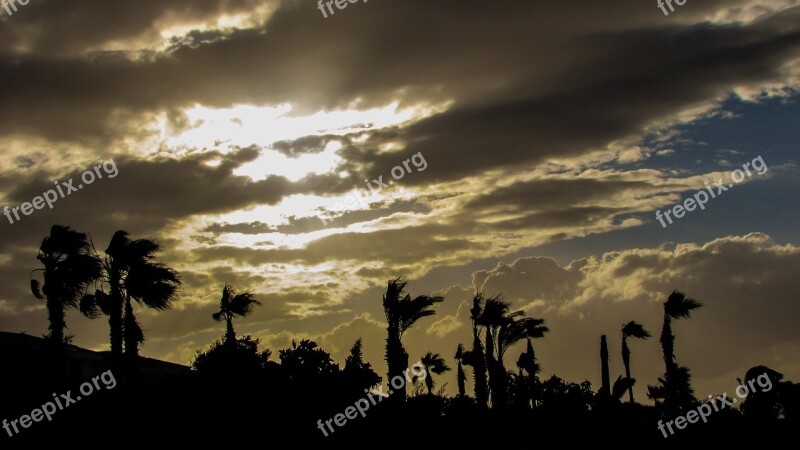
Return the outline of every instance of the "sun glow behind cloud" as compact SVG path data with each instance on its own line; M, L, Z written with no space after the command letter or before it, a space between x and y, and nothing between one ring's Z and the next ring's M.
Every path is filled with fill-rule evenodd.
M184 111L189 127L168 139L166 143L171 146L213 147L221 142L242 147L252 145L267 147L276 142L296 139L306 136L327 134L341 136L369 129L383 128L426 117L433 113L433 109L421 105L398 110L398 102L383 107L365 110L356 109L333 111L321 111L310 115L300 116L291 116L292 106L287 104L276 106L235 105L229 108L218 109L197 105Z

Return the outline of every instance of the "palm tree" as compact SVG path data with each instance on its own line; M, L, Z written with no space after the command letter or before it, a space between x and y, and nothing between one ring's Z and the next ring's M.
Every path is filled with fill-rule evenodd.
M664 380L664 396L665 406L668 411L675 411L685 402L694 398L689 382L690 376L688 368L679 368L674 353L674 345L675 337L671 328L672 319L690 318L692 310L702 307L701 303L687 297L681 291L673 291L664 304L664 321L660 338L666 369Z
M630 337L641 339L646 339L652 336L643 327L642 325L634 321L631 321L622 327L622 357L625 368L627 378L632 380L630 366L630 351L627 342L627 338ZM628 390L630 403L634 403L633 388L633 383L629 383Z
M396 376L404 377L404 373L408 367L408 355L402 343L402 335L420 319L435 314L431 307L445 299L439 296L434 297L422 295L412 299L410 295L405 293L406 282L400 277L388 282L387 289L383 297L383 306L387 323L386 360L388 368L388 383ZM406 401L406 388L404 383L401 388L394 389L391 397L397 401Z
M541 338L549 330L544 325L544 319L525 318L522 311L509 312L511 304L504 302L498 294L483 301L481 313L476 324L485 327L485 337L486 361L489 377L489 382L493 407L502 408L506 403L506 381L507 375L503 360L506 350L524 338Z
M138 345L144 341L144 334L135 316L131 299L140 304L158 310L168 309L177 296L177 291L181 284L177 272L165 265L154 261L156 255L162 249L156 241L146 239L130 240L127 232L120 230L114 234L108 247L105 251L106 255L103 261L104 283L108 284L109 294L102 290L102 286L91 296L86 296L80 308L88 317L97 317L98 310L109 316L112 358L117 362L122 352L124 340L124 353L133 360L138 354Z
M521 317L525 314L521 311L508 314L499 327L497 334L497 358L495 362L498 379L497 388L497 398L498 402L496 406L501 407L505 406L507 397L507 372L504 365L504 356L507 350L515 344L526 338L533 353L531 339L540 338L544 336L549 330L544 324L544 319Z
M532 339L528 336L526 351L520 354L516 364L518 368L519 372L517 379L520 385L520 389L521 393L524 397L526 407L535 406L535 388L538 382L537 376L541 369L536 359L532 343Z
M238 292L227 283L224 286L220 303L219 311L212 315L213 319L217 321L226 320L226 332L223 341L229 345L235 345L236 337L232 321L235 316L244 317L251 313L256 305L260 305L260 302L255 299L252 293L248 291Z
M472 350L465 352L463 359L465 364L473 367L474 389L474 393L477 404L484 407L488 406L489 395L489 391L486 368L486 358L481 338L481 333L484 328L480 323L480 319L483 313L485 301L483 294L479 292L474 295L473 300L473 306L470 311L472 327L473 341Z
M541 370L536 358L531 339L529 336L527 339L527 347L525 352L521 353L519 359L518 357L517 365L521 376L523 371L527 372L527 377L536 377Z
M77 307L80 299L86 293L86 289L101 275L100 260L93 255L86 234L75 231L67 226L53 225L49 235L42 240L37 258L44 267L33 271L43 271L44 282L40 289L39 281L31 278L31 289L34 296L41 300L46 299L50 333L48 338L57 348L61 348L64 342L65 316L65 309Z
M465 352L463 344L459 343L456 354L453 356L457 363L457 383L458 387L459 397L465 397L465 389L466 375L463 368L464 356Z
M432 395L432 390L434 386L434 382L432 377L432 373L440 375L447 371L452 370L446 364L444 359L437 353L428 352L421 358L421 362L425 368L426 372L425 383L428 390L428 395Z
M500 328L510 317L508 312L510 308L510 304L501 300L500 296L499 295L485 299L483 303L483 309L477 323L485 328L485 348L486 364L489 377L489 382L492 404L493 408L499 407L504 404L503 385L502 379L504 374L499 370L495 353L495 346Z

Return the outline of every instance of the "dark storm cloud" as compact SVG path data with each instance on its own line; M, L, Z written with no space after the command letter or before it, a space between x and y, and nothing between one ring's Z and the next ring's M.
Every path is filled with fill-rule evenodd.
M322 21L308 3L287 3L263 29L241 30L223 40L137 62L115 54L89 58L55 59L9 56L0 61L0 95L5 99L0 114L0 133L25 132L63 138L110 136L125 131L125 114L185 107L197 103L212 106L229 106L236 103L293 103L301 111L343 107L357 101L363 106L381 105L398 98L409 102L456 99L454 110L418 124L405 135L414 153L419 150L450 169L438 171L436 177L449 178L483 168L536 160L560 152L578 153L639 130L648 121L665 117L680 108L718 95L736 83L771 79L780 64L797 49L797 31L787 27L796 17L744 26L682 28L638 2L626 1L610 6L595 2L576 2L571 5L510 2L499 5L482 2L459 3L458 21L454 21L452 1L406 1L377 3ZM707 2L682 9L683 16L706 13L731 2ZM616 27L628 32L608 31Z
M522 212L534 209L547 209L560 208L566 205L590 204L599 200L608 200L619 194L632 190L638 190L650 188L652 184L642 181L609 180L570 178L572 179L541 179L528 182L519 182L507 187L499 188L487 194L478 197L467 204L466 208L474 208L478 210L491 210L495 208L505 212Z
M218 246L199 249L191 254L199 260L207 260L218 261L229 260L252 265L272 263L291 263L316 264L331 261L380 261L388 266L394 264L396 269L426 260L433 261L439 254L448 255L469 250L476 251L489 248L489 244L458 237L447 237L454 235L455 227L440 225L423 225L408 228L379 230L368 233L342 233L317 239L300 249L281 248L264 250L259 249L246 251L239 247L225 246Z
M111 234L114 230L124 227L130 231L153 232L173 220L197 214L229 212L252 204L274 204L291 191L291 183L282 177L272 176L260 181L254 181L248 177L232 175L233 170L258 156L252 149L247 148L226 156L211 153L186 157L182 159L158 158L148 161L122 156L114 159L118 172L117 177L98 180L56 202L52 210L46 208L22 217L21 221L13 224L3 223L6 235L17 237L25 236L33 228L40 234L47 231L52 223L79 224L91 218L94 233ZM28 202L54 186L53 180L65 181L72 177L74 186L78 188L83 170L60 176L39 172L17 172L10 175L14 188L5 196L6 205L13 206ZM206 163L216 158L222 160L218 166L212 167ZM9 245L8 240L0 246Z
M93 48L105 43L137 38L144 34L157 34L157 23L170 24L189 24L215 19L222 14L233 14L247 12L259 5L274 3L268 0L145 0L128 1L121 0L37 0L19 8L18 12L0 24L0 40L11 49L24 44L25 53L41 56L61 56L84 52L88 48ZM190 34L194 41L204 39L195 32Z

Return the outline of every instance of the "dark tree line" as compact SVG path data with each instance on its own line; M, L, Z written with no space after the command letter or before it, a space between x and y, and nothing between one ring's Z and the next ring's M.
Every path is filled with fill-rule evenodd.
M356 425L337 431L336 439L367 432L376 420L390 420L413 425L413 419L397 414L410 411L441 427L456 429L456 421L477 429L513 423L524 428L526 423L537 424L546 436L551 425L566 420L581 424L612 440L610 429L628 424L643 438L658 435L643 419L672 418L697 406L689 369L678 364L675 352L674 320L689 318L702 304L675 290L665 301L660 341L666 370L647 391L656 406L644 406L634 402L630 339L648 339L651 334L634 320L621 327L621 356L625 371L611 384L607 336L601 336L601 387L595 392L588 381L571 384L554 375L545 381L539 378L542 369L534 348L534 340L544 338L549 330L542 318L527 317L523 311L515 311L500 295L488 296L479 291L473 296L470 314L472 341L469 347L459 343L454 355L458 394L448 398L442 385L437 391L434 377L452 369L440 354L431 352L419 356L427 374L413 379L408 387L394 388L384 406ZM260 341L248 335L237 336L233 319L247 317L261 303L252 292L223 285L218 309L211 318L226 325L221 338L195 356L187 379L166 396L183 396L186 417L198 417L210 408L198 399L212 391L213 406L232 427L255 426L260 410L282 411L274 422L298 434L296 442L304 441L321 417L330 417L395 377L404 377L409 368L409 356L402 339L420 320L433 315L444 297L408 294L406 279L389 279L381 299L386 321L385 360L388 368L385 381L363 357L361 338L354 342L341 368L326 351L310 340L293 341L290 348L278 350L276 361L270 349L259 350ZM136 393L136 368L145 334L136 314L139 307L166 310L176 301L181 284L179 273L156 259L163 248L153 239L132 239L125 231L116 231L104 252L98 252L87 235L57 224L42 241L37 258L42 266L31 273L31 289L35 297L45 301L50 332L45 336L58 360L72 337L65 334L65 310L75 308L88 318L108 317L110 348L115 367L124 369L125 389ZM764 366L747 371L746 381L767 371L777 387L773 393L749 397L740 408L744 415L769 423L798 417L797 385L782 380L782 375ZM510 347L525 343L514 370L508 369L504 358ZM462 433L452 439L469 444L473 440ZM470 375L474 391L468 393L466 387Z

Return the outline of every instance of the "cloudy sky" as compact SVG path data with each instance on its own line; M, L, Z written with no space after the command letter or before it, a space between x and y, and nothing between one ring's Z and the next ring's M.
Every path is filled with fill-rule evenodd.
M655 338L631 344L638 397L664 371L658 343L663 301L676 288L703 302L706 307L676 325L678 361L692 369L698 396L731 390L749 367L763 363L799 381L800 213L797 144L800 140L800 0L690 0L666 17L653 1L570 1L376 0L353 3L325 18L312 0L33 0L10 15L0 9L0 204L15 208L70 177L77 188L83 172L111 159L119 171L13 223L0 215L0 330L42 335L47 327L45 307L30 294L28 280L41 239L56 222L86 232L102 250L116 229L163 243L162 260L180 271L185 286L173 310L161 313L137 309L147 335L142 354L186 364L225 331L211 317L225 283L255 292L263 304L252 316L235 322L238 332L255 335L275 352L300 336L318 340L340 363L355 338L364 337L366 358L384 374L382 293L388 278L407 276L411 295L438 293L446 297L436 316L424 320L404 336L412 361L431 350L451 358L459 342L471 342L467 305L476 290L503 295L515 308L545 319L552 332L535 344L544 375L599 384L599 335L609 335L612 377L622 373L619 329L630 319L643 323ZM720 180L730 189L664 228L654 216ZM69 313L67 323L77 345L107 349L107 322ZM763 169L732 183L730 172L760 157ZM387 184L365 201L353 201L367 179ZM514 370L519 348L507 353L506 366ZM442 379L454 393L452 373Z

